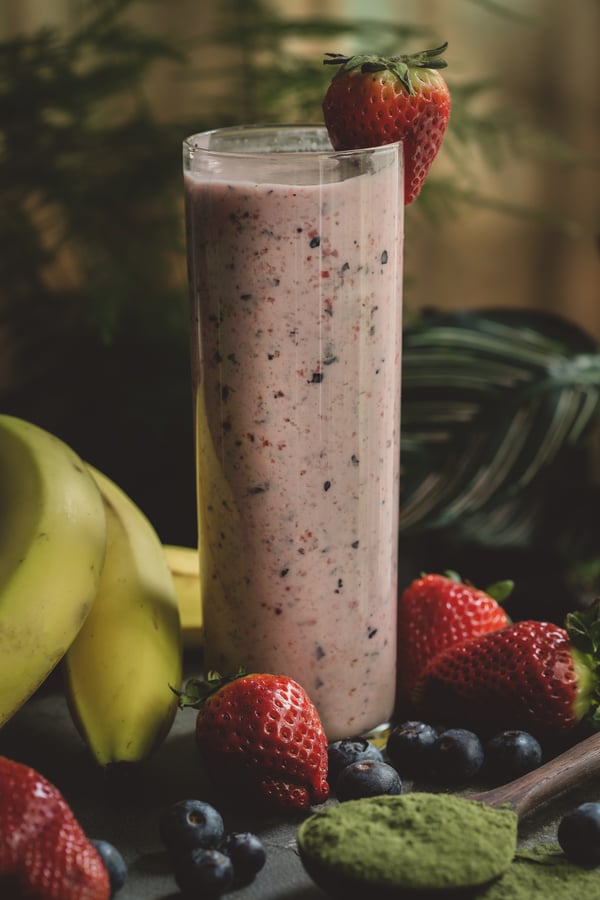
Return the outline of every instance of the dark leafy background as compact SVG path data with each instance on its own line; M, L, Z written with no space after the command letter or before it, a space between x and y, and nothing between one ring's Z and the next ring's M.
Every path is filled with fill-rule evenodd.
M0 45L0 408L49 428L118 482L138 501L166 542L195 543L193 442L179 152L182 135L193 130L251 120L316 119L329 75L315 57L294 49L293 41L322 42L325 51L353 37L382 51L439 37L407 24L281 16L267 2L224 0L217 30L194 39L194 60L204 59L200 49L217 48L227 60L229 90L223 98L219 67L189 62L184 48L131 23L132 0L101 0L82 4L84 14L73 31L47 29ZM590 473L589 441L597 421L600 361L595 343L571 323L545 314L497 310L486 314L408 311L404 350L401 535L401 585L420 569L452 567L482 584L504 576L518 579L512 603L515 610L560 618L565 607L587 603L598 587L600 555L599 503ZM537 135L528 116L498 109L482 114L479 101L491 86L484 80L452 84L453 114L444 150L450 166L428 181L408 223L408 242L425 219L439 223L473 206L494 206L474 185L465 150L475 148L490 165L501 165L503 156L541 151L567 160L571 151L554 135ZM157 67L171 65L203 88L204 101L189 119L159 120L144 89ZM544 211L527 211L543 223ZM508 14L501 3L490 14Z

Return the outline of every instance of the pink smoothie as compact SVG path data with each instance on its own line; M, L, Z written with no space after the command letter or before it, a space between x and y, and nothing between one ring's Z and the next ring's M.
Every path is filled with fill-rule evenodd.
M196 399L199 529L204 577L205 668L230 673L242 665L248 670L287 674L303 685L317 706L329 740L358 735L388 720L393 710L395 685L401 335L402 204L397 170L390 166L333 183L295 186L200 180L188 171L185 178L191 293L195 312L192 344Z

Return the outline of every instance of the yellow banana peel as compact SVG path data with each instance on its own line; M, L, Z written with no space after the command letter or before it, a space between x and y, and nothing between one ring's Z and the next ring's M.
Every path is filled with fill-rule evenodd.
M184 648L192 650L196 650L202 647L203 626L202 603L202 593L200 575L200 563L198 550L195 548L166 544L163 549L169 568L173 577L179 608Z

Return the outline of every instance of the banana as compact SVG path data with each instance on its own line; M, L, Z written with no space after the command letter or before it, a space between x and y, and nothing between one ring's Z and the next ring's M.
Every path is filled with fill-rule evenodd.
M178 601L182 629L183 643L186 649L195 650L201 648L202 642L202 592L200 576L200 562L198 550L194 548L172 545L164 545L163 550L173 578Z
M7 721L25 702L62 658L87 617L97 590L105 554L106 526L104 507L97 486L79 456L60 439L32 423L7 415L0 415L0 725Z
M174 584L156 531L137 505L103 473L89 466L104 501L107 521L107 553L100 584L89 616L65 656L66 696L74 721L97 762L103 766L118 762L140 762L156 749L169 732L177 707L177 697L170 688L180 689L182 677L182 652L179 614Z

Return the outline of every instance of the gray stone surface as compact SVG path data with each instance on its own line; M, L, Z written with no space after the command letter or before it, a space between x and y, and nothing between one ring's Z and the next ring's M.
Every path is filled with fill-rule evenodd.
M295 833L300 820L240 813L219 804L203 777L193 738L195 710L179 711L168 739L138 772L128 772L113 781L108 779L90 758L73 724L56 674L0 731L0 754L33 766L62 791L88 835L108 840L121 851L129 867L128 882L117 895L118 900L173 900L180 897L168 858L158 837L158 819L161 810L180 799L196 797L214 802L223 814L227 830L252 830L265 842L268 856L266 865L254 882L246 887L229 893L228 897L249 900L320 900L326 896L305 873L295 849Z
M233 900L324 900L325 895L304 872L295 848L295 833L301 819L281 819L249 811L244 814L222 807L204 779L197 755L193 735L195 713L192 709L179 712L172 730L166 741L140 769L112 781L91 761L70 717L56 672L42 689L0 730L0 754L32 765L61 789L89 836L107 839L120 849L129 867L128 882L118 895L119 900L174 900L179 896L168 858L160 843L157 824L160 811L171 803L184 798L195 797L210 800L222 810L228 830L252 830L262 837L268 852L267 864L251 885L228 894ZM585 800L600 800L600 779L594 778L528 817L521 826L521 843L528 845L540 840L555 842L557 822L564 811Z

